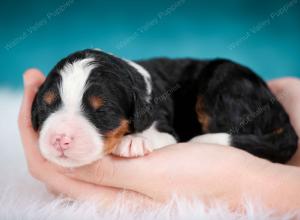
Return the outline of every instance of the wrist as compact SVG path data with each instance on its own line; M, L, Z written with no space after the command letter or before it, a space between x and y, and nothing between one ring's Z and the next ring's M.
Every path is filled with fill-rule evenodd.
M245 199L250 199L255 198L256 195L260 195L259 188L264 182L270 179L266 180L266 175L267 171L272 164L272 163L266 160L256 157L245 152L240 152L237 159L234 163L234 176L232 176L228 179L231 179L227 187L228 191L224 194L227 201L229 201L229 204L233 209L238 210L242 209L241 205L245 202Z
M240 193L241 201L244 199L258 201L262 203L264 207L270 208L276 211L281 214L282 213L290 211L299 210L300 208L300 193L299 189L300 177L300 169L295 167L280 164L272 163L268 161L256 158L255 165L249 167L247 174L244 175L242 179L242 184Z

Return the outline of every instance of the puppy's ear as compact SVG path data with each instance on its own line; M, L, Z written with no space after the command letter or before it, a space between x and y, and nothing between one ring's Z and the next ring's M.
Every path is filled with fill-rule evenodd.
M144 130L150 126L152 124L153 120L154 110L152 105L150 104L152 103L147 102L146 99L145 91L140 91L137 89L136 88L133 95L134 99L134 111L132 124L135 132L139 132Z
M37 93L32 104L31 111L31 121L33 129L37 131L39 128L39 119L37 100L38 99L37 96L38 96Z

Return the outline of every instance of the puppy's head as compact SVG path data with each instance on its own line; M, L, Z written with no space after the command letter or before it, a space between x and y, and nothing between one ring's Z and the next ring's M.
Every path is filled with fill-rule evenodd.
M39 90L34 100L32 107L32 122L33 126L39 133L39 144L40 150L44 157L53 162L66 167L74 167L84 165L99 159L104 155L111 152L125 134L135 130L143 129L147 125L150 118L149 114L144 114L138 119L136 119L136 112L147 105L149 100L149 87L147 91L147 76L140 73L140 67L133 63L118 58L100 51L92 50L84 50L73 54L60 61L52 70Z

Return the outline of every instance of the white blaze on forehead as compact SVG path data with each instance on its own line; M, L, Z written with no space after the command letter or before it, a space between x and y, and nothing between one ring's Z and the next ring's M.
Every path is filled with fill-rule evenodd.
M145 68L138 64L132 61L124 59L128 64L137 70L137 72L139 72L144 79L146 85L147 93L146 101L148 101L149 103L151 96L152 90L151 81L151 77L149 73Z
M60 87L60 93L64 108L69 110L80 111L80 108L83 95L87 85L86 84L91 71L95 68L95 64L90 63L95 60L92 58L88 58L80 60L70 63L66 64L60 72L62 79Z

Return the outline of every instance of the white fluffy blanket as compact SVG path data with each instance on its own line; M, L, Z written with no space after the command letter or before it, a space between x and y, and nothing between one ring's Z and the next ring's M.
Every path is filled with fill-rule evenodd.
M60 198L56 198L47 192L42 184L29 177L17 128L17 115L21 98L20 94L5 90L0 90L0 113L1 117L0 128L0 194L0 220L6 220L21 219L32 220L36 219L39 220L43 219L47 220L70 219L86 220L119 219L125 220L128 219L162 219L166 220L171 219L225 219L250 219L254 220L273 219L291 219L291 214L287 214L279 217L274 215L272 211L264 208L260 204L249 201L245 202L245 214L233 213L228 210L225 205L219 204L212 208L208 209L204 207L201 201L196 201L192 204L187 203L179 199L173 201L158 209L152 210L134 211L133 207L129 208L130 201L126 201L126 198L120 198L110 210L98 209L96 205L91 203L67 202Z

